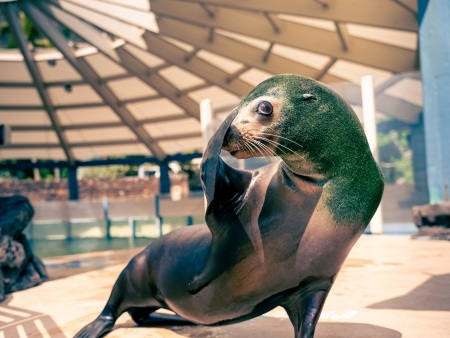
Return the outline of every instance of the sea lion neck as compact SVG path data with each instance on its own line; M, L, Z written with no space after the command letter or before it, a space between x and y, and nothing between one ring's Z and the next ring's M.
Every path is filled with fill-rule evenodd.
M328 176L318 172L315 164L314 164L307 160L306 156L296 154L294 155L283 155L279 156L282 161L281 165L283 170L287 171L289 173L298 178L312 183L316 183L322 186L329 178Z

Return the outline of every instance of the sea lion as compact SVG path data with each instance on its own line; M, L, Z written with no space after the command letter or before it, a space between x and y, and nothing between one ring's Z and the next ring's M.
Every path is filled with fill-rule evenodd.
M218 325L240 322L260 315L278 306L284 307L293 324L296 338L313 337L316 324L325 300L340 268L353 245L368 224L380 201L384 185L382 175L371 153L361 125L351 107L328 87L314 80L296 75L288 74L273 77L256 86L227 118L210 141L204 155L202 165L202 180L207 201L206 224L176 230L157 240L132 259L117 280L107 304L97 319L82 329L75 337L98 337L111 330L116 319L126 310L139 325L152 324L151 313L160 308L170 309L187 320L204 325ZM282 160L252 171L238 170L229 167L219 156L221 147L237 158L276 155Z

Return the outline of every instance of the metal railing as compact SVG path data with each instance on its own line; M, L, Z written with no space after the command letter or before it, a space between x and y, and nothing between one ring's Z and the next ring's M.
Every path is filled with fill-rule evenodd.
M202 216L204 213L204 201L203 196L194 196L179 200L172 200L170 196L160 195L155 195L153 201L147 200L110 200L106 197L101 201L77 201L51 202L39 203L34 205L35 215L28 228L27 234L31 239L35 238L35 229L36 225L50 227L54 224L63 224L64 231L66 239L70 240L74 238L88 238L93 236L75 236L74 231L77 223L94 223L104 225L104 236L107 240L113 238L111 229L114 221L119 221L127 220L129 230L130 238L137 238L137 223L142 220L153 221L156 227L157 236L162 236L164 223L166 218L170 218L185 219L184 225L193 225L195 216Z

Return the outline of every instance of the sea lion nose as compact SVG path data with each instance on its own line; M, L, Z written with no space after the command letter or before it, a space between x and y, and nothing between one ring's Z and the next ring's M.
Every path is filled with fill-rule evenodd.
M235 125L231 125L226 132L225 137L224 136L223 148L226 148L242 136L240 132L236 126Z

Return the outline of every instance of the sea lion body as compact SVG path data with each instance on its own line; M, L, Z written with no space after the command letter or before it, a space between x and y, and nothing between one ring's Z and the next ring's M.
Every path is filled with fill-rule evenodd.
M207 200L206 224L176 230L157 240L134 258L121 274L101 315L78 333L76 337L97 337L110 330L120 314L127 310L138 324L151 324L151 313L159 308L170 309L187 320L206 325L217 325L237 322L258 316L278 306L284 306L294 326L296 337L312 337L322 306L339 270L353 245L362 232L375 211L381 197L383 183L379 169L373 159L360 125L351 109L340 98L336 117L328 110L333 107L322 102L330 96L336 100L336 94L313 80L291 75L284 75L267 80L254 89L229 117L210 141L202 164L204 188ZM218 152L222 147L238 158L262 155L278 155L282 160L251 171L244 171L231 168L219 157ZM329 127L330 122L345 132L333 145L328 140L336 131ZM341 123L350 123L350 133L341 128ZM298 123L313 123L298 129ZM324 128L330 135L323 135L319 123ZM317 120L311 119L312 114L320 115ZM324 152L324 147L335 148ZM285 97L290 93L295 99ZM338 158L346 154L349 158Z

